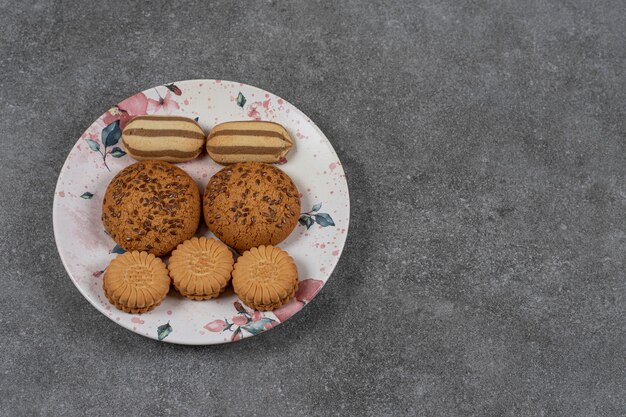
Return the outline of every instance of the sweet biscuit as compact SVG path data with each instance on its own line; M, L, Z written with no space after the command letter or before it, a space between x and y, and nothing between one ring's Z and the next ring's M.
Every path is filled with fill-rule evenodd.
M193 236L199 224L201 202L198 187L194 181L185 171L167 162L149 160L136 163L125 168L116 175L108 186L103 201L102 221L106 231L125 251L140 250L159 256L167 254L179 244Z
M208 227L220 240L240 252L262 245L274 245L284 240L296 227L300 213L300 203L298 190L288 175L273 165L254 162L245 162L226 167L212 177L206 187L203 199L205 221Z
M234 268L232 282L235 293L243 302L251 308L262 311L275 309L287 303L296 293L298 286L298 273L295 263L288 253L278 248L271 246L260 246L251 249L238 258Z
M228 247L218 240L203 237L197 238L195 237L179 245L171 254L168 267L174 287L185 297L196 300L204 300L217 297L225 288L230 281L234 263L233 256Z
M168 293L170 285L170 278L166 267L162 260L146 252L133 251L119 255L111 261L104 274L103 287L106 297L115 307L128 313L144 313L151 310L160 304Z
M294 145L293 139L284 127L277 123L261 121L237 121L219 124L212 129L207 139L206 146L209 156L215 161L221 164L228 164L242 162L253 162L276 163L286 156Z
M187 117L172 116L146 115L133 118L124 128L122 134L122 142L128 155L137 160L160 160L170 162L183 162L196 158L202 151L205 141L205 136L203 131L196 121Z

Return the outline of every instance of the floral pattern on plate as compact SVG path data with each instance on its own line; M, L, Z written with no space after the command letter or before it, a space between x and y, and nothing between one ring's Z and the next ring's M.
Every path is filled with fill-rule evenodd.
M347 184L341 164L329 141L314 123L290 103L266 91L240 83L217 80L192 80L166 84L149 89L128 98L109 109L84 132L70 152L60 174L54 196L53 219L56 243L63 263L70 277L82 295L102 313L125 328L153 339L182 344L213 344L230 342L257 335L285 321L311 301L328 280L341 255L347 234L350 210ZM141 315L127 314L110 305L103 294L102 280L109 262L123 250L105 233L100 220L102 201L107 185L116 173L134 161L127 156L120 139L123 128L132 117L147 114L166 114L181 115L196 119L207 133L217 123L236 120L266 120L280 123L292 134L296 147L281 164L281 168L293 179L301 194L302 207L312 209L300 214L299 225L279 247L289 252L296 262L300 277L299 288L294 299L274 312L258 312L246 308L229 289L218 299L199 302L186 299L173 290L158 308ZM189 173L203 190L211 176L221 168L204 153L200 158L178 165ZM201 227L197 235L212 236L205 227Z

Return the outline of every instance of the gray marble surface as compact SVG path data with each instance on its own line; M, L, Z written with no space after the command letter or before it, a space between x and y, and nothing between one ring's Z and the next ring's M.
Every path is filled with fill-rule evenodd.
M320 1L114 2L40 1L20 3L0 0L0 253L0 415L162 415L555 416L623 416L626 409L626 294L625 3L621 0L573 1ZM305 310L275 330L239 343L212 347L185 347L156 342L127 331L97 312L78 292L63 269L54 244L51 216L54 185L65 157L83 130L108 107L133 93L163 82L195 78L217 78L242 81L271 91L295 104L318 124L334 144L347 172L352 201L352 220L345 253L327 286Z

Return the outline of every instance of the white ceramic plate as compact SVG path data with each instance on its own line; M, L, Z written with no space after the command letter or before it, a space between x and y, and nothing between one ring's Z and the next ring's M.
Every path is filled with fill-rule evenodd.
M350 210L347 184L342 166L330 142L315 124L293 105L266 91L240 83L217 80L189 80L155 87L128 98L110 109L94 122L81 136L69 154L61 171L54 196L53 221L56 242L61 259L70 277L83 296L102 313L118 324L141 335L167 342L198 345L224 343L256 335L286 320L309 302L325 284L339 260L347 236ZM118 132L131 117L145 114L173 114L195 118L207 133L217 123L236 120L265 120L280 123L290 132L297 145L280 167L293 179L300 192L303 211L299 224L289 237L278 246L289 252L297 264L300 282L296 298L286 305L272 312L256 312L242 304L229 288L218 300L192 301L182 297L172 289L164 302L153 311L140 315L127 314L110 305L104 296L102 288L102 275L108 264L121 250L105 232L100 219L103 195L110 181L121 169L134 162L124 151ZM209 178L221 168L205 154L198 159L178 165L190 174L203 191ZM211 236L204 226L197 235Z

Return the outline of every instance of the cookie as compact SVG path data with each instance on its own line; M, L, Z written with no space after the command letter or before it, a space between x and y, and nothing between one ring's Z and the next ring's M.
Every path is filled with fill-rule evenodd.
M185 297L196 300L204 300L217 297L225 288L230 281L234 263L233 256L228 247L218 240L203 237L197 238L195 237L179 245L171 254L168 267L174 287Z
M111 261L104 274L103 287L106 297L115 307L128 313L144 313L153 309L161 303L168 293L170 286L170 278L166 267L162 260L146 252L133 251L119 255Z
M199 225L201 205L199 190L193 179L183 170L166 162L149 160L135 163L125 168L116 175L107 187L103 202L102 221L106 231L125 251L139 250L161 256L170 252L179 244L193 236Z
M226 167L212 177L206 187L203 199L205 221L208 227L220 240L240 252L262 245L275 245L285 239L297 225L300 212L300 203L298 190L288 175L273 165L254 162L245 162Z
M197 122L190 118L175 116L146 115L133 118L125 127L122 133L122 142L128 155L137 160L159 160L171 162L183 162L196 158L201 153L205 143L205 134Z
M237 261L234 268L232 282L235 293L243 302L251 308L262 311L275 309L287 303L296 293L298 286L298 272L294 261L288 253L278 248L271 246L261 246L245 252Z
M219 164L228 164L240 162L253 162L276 163L282 160L294 146L294 142L287 130L281 125L273 122L255 121L238 121L222 123L214 127L207 138L206 146L209 156Z

